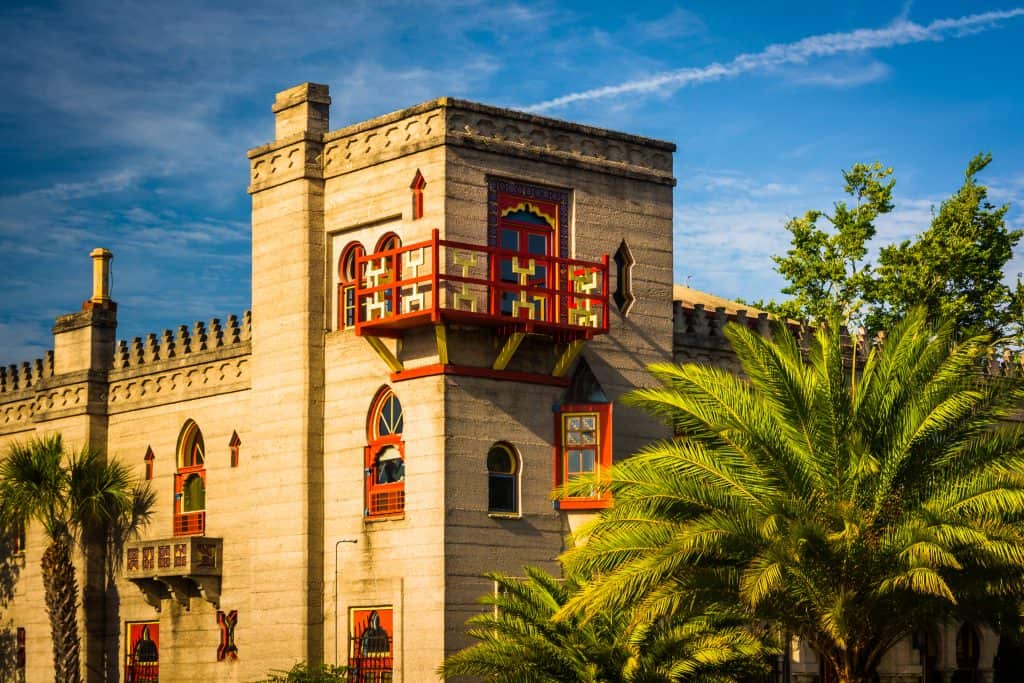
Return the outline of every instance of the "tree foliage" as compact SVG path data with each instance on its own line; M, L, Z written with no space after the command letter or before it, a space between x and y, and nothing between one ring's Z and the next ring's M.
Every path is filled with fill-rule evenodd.
M106 553L109 571L116 569L116 560L111 556L147 522L155 500L152 492L145 484L134 479L126 466L87 449L77 453L66 451L62 437L58 434L10 445L0 464L0 527L11 528L29 522L40 523L49 541L41 562L45 601L51 628L56 683L77 683L80 679L80 640L78 621L79 588L72 556L76 546L88 552Z
M924 305L931 319L952 319L963 334L983 332L1019 334L1024 307L1024 287L1018 279L1015 290L1004 284L1002 272L1022 234L1021 230L1008 230L1004 219L1010 205L996 207L987 200L987 188L977 182L977 175L991 163L991 154L979 154L968 163L963 185L947 200L942 203L930 226L912 242L908 240L882 248L879 255L877 272L869 298L873 306L867 324L874 329L888 328L912 306Z
M852 326L863 325L874 331L888 329L914 306L923 305L930 320L953 319L962 339L981 332L1021 336L1024 313L1024 287L1019 278L1014 288L1005 285L1003 271L1023 233L1007 227L1005 218L1009 205L995 206L988 201L988 190L976 178L991 162L991 154L979 154L969 161L962 186L941 205L930 223L912 240L879 247L876 262L871 257L878 218L892 211L893 171L878 164L856 164L843 174L846 192L854 199L852 206L842 201L836 203L833 212L808 211L804 216L790 220L785 227L791 234L791 247L784 256L775 256L776 269L788 282L782 291L793 298L782 302L761 302L755 305L788 317L815 323L839 319Z
M875 220L893 209L892 192L895 182L891 177L893 171L877 162L871 165L857 163L848 171L843 172L845 192L855 200L852 206L843 201L835 202L833 213L812 210L788 222L786 228L792 235L791 247L784 257L774 257L778 272L790 283L781 291L794 297L780 304L767 304L769 308L790 318L818 321L835 319L850 320L864 302L871 280L870 265L868 261L868 244L877 232Z
M819 326L807 355L780 325L771 341L733 324L725 329L748 380L703 365L656 365L651 369L663 386L634 391L629 401L667 422L678 437L653 444L613 468L611 485L616 504L582 532L588 542L565 555L568 570L597 576L567 603L566 613L597 617L623 608L651 619L673 614L699 589L729 594L751 617L780 625L809 644L837 669L841 682L870 682L886 650L913 630L948 618L989 619L1022 596L1024 573L1024 431L1019 423L1006 420L1024 400L1024 390L1015 379L979 383L975 370L990 340L982 336L957 344L952 320L933 326L919 308L895 326L885 346L871 350L858 374L851 374L835 324Z
M478 600L491 611L469 619L469 635L480 642L449 657L438 672L447 679L466 675L491 683L665 683L679 681L726 683L741 674L759 670L768 651L759 635L742 627L735 617L719 610L677 612L670 617L649 621L634 621L629 610L606 611L583 618L578 615L555 618L569 600L579 593L584 583L571 573L562 581L539 569L526 567L524 579L496 573L489 575L499 590Z

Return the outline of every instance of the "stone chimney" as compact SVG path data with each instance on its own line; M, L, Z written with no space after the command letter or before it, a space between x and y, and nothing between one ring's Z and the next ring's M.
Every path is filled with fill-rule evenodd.
M110 297L110 262L113 256L109 250L98 248L89 253L93 260L92 296L83 302L81 311L58 317L52 330L54 337L54 374L59 375L72 372L89 371L108 371L112 366L113 354L116 337L116 317L117 305Z
M279 140L303 132L319 136L329 130L329 106L331 102L328 85L310 83L308 82L278 93L271 110L275 115L275 138Z

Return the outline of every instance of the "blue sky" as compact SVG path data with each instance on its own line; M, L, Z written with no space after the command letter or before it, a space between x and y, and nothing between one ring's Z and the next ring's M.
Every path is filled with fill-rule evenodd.
M990 150L996 159L983 175L995 203L1011 203L1010 224L1024 228L1024 4L990 1L909 3L647 2L626 8L626 3L456 0L449 2L302 2L300 11L279 2L137 2L90 0L78 2L4 3L0 11L0 218L0 364L29 360L51 346L50 328L56 315L76 311L90 290L89 250L100 245L112 250L121 339L239 312L249 306L248 149L271 140L274 126L269 107L276 92L306 80L330 84L333 129L445 94L675 141L675 280L721 295L751 299L776 297L781 284L769 258L787 248L786 219L841 198L841 170L858 161L881 161L895 168L897 209L879 225L881 240L907 239L927 227L931 209L958 187L969 157ZM1006 277L1024 270L1024 249L1019 249Z

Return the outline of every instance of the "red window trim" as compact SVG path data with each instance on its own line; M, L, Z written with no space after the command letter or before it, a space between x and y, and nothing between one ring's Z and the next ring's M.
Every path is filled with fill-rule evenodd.
M404 474L402 481L387 483L376 483L376 460L383 450L389 447L396 448L402 460L404 469L405 457L404 440L401 432L380 436L378 430L379 420L381 411L390 398L394 397L400 408L401 402L390 388L385 386L380 389L371 404L367 417L367 435L368 443L364 450L364 519L380 519L400 517L404 515L405 507L405 485Z
M347 259L351 256L354 265L356 258L365 254L365 250L362 244L356 240L347 244L343 249L337 265L339 278L337 308L337 330L354 329L356 320L355 301L354 291L359 278L359 271L353 272L353 278L348 278L345 267ZM353 311L352 324L346 324L346 295L347 291L352 291Z
M177 466L174 478L174 495L173 536L177 537L199 535L205 535L205 499L206 493L205 440L197 423L188 419L182 429L177 448L176 462ZM198 474L202 480L204 492L204 506L202 510L184 511L184 486L191 474ZM202 462L185 465L186 459L192 463L191 453L186 453L186 449L192 450L197 439L202 441Z
M567 482L565 450L563 440L563 430L564 418L573 414L596 413L598 417L598 449L596 465L598 476L602 479L606 477L612 464L612 403L601 403L599 404L566 404L554 413L554 480L556 490L564 492ZM612 505L612 495L606 491L597 496L591 497L569 496L565 495L556 501L557 508L561 510L587 510L608 508Z
M418 169L410 186L412 193L412 219L415 220L422 218L424 214L424 189L427 183Z

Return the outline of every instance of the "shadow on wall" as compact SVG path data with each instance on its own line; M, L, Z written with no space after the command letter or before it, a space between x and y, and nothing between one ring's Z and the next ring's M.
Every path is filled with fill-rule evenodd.
M7 607L13 598L15 585L22 566L24 562L24 555L20 553L14 553L14 548L11 543L0 543L0 609ZM7 678L8 673L16 671L17 667L17 641L16 628L13 623L5 623L0 629L0 682L13 681L17 678Z

